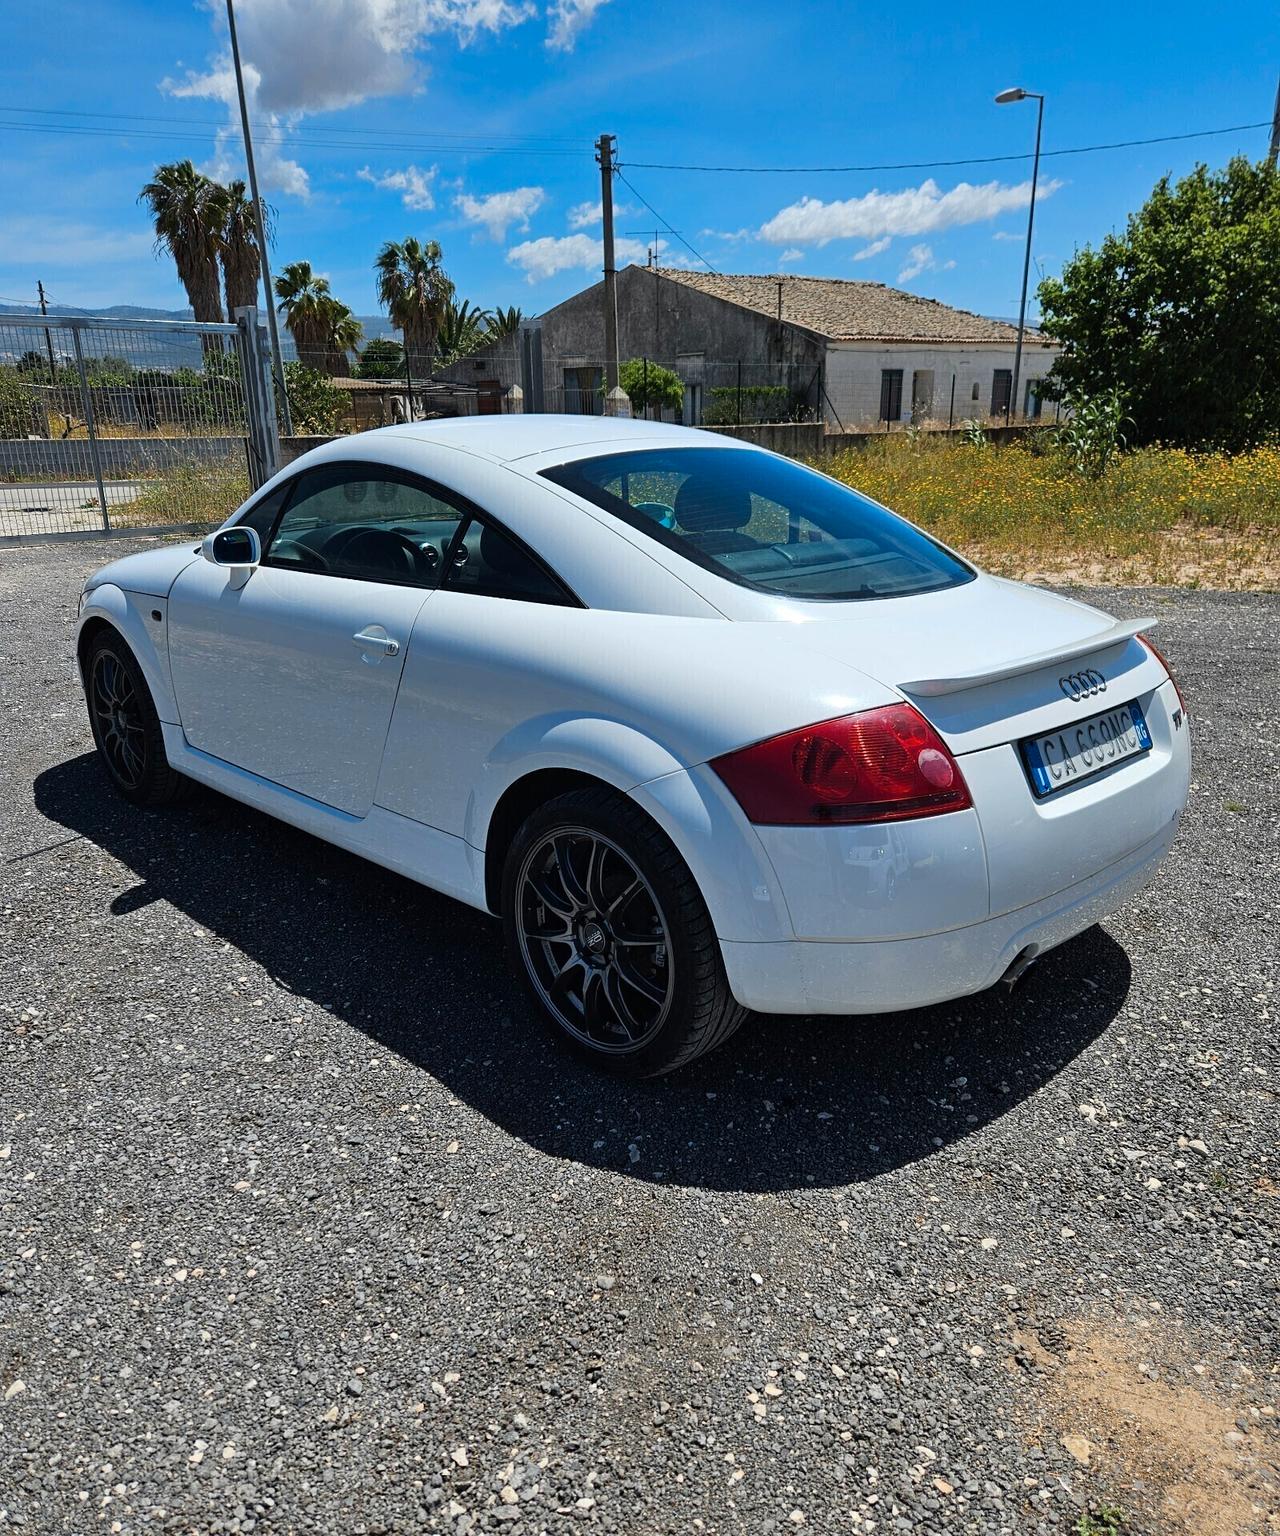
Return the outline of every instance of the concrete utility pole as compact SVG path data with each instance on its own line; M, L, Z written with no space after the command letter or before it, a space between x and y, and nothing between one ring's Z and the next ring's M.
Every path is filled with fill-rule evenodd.
M269 263L265 221L257 180L236 27L233 0L227 0L227 12L231 47L237 85L244 147L248 177L254 209L271 352L272 370L279 396L282 424L286 435L292 435L292 421L281 356L276 313Z
M1273 119L1269 150L1269 162L1274 166L1280 153L1280 84L1278 84Z
M596 144L597 162L601 168L601 197L603 232L604 318L605 350L605 395L619 384L616 282L612 185L616 140L613 135L602 134Z

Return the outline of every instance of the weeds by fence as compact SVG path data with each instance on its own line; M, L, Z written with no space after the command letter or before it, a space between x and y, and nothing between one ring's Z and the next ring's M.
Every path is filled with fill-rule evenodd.
M124 524L217 522L234 508L250 483L259 483L274 466L274 419L262 361L262 338L250 313L238 325L7 316L0 318L0 535L91 531Z

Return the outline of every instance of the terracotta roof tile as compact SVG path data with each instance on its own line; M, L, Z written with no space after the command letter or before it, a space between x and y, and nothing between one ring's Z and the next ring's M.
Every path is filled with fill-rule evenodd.
M657 268L661 276L707 294L776 318L782 284L782 320L832 340L941 343L1015 343L1017 326L978 315L878 283L834 278L814 278L790 274L781 276L716 274L676 268ZM1042 340L1039 333L1028 327L1027 340Z

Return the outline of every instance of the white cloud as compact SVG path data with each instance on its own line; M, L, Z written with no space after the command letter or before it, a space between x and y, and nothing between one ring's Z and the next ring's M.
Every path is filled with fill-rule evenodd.
M889 248L892 243L891 237L885 236L875 241L854 253L852 260L861 261L869 259L881 254Z
M587 201L576 205L569 209L566 222L571 230L584 230L602 222L603 213L601 201L597 199L595 202Z
M700 237L716 239L728 242L738 242L750 240L756 238L756 232L748 228L741 228L735 231L718 230L708 227L699 231Z
M451 33L464 45L482 31L499 33L536 15L534 0L243 0L236 18L250 115L270 121L271 132L255 139L260 176L268 188L304 197L310 192L306 171L274 142L306 114L347 108L374 97L401 95L421 88L421 75L416 54L434 34ZM214 173L234 174L240 153L237 94L229 50L224 47L211 59L205 72L189 70L181 80L165 79L160 88L174 96L220 101L228 111L228 126L217 134ZM211 6L215 28L221 33L224 25L221 6Z
M992 239L996 241L1021 241L1025 238L1023 235L1007 231L1000 230L993 233Z
M931 246L922 243L912 246L908 253L907 263L898 274L898 282L907 282L927 271L945 271L953 269L956 265L953 259L940 264L935 258Z
M464 192L455 198L455 205L467 222L482 225L494 241L505 240L509 227L514 226L521 230L527 230L530 216L543 206L547 198L543 187L529 186L490 194L478 198Z
M796 262L803 261L805 257L805 252L801 249L797 247L790 247L782 252L778 259L780 264L792 263Z
M547 236L518 244L507 252L507 261L523 270L530 283L546 279L563 271L603 269L603 244L601 240L583 233L557 237ZM619 263L647 261L649 246L628 237L615 240L615 261ZM658 246L659 255L666 248L667 242L660 239Z
M591 22L608 0L555 0L547 7L547 16L550 28L546 41L547 47L557 51L572 51L578 36Z
M938 232L955 226L979 222L1028 205L1031 193L1030 181L1007 186L996 182L978 185L961 182L945 193L931 177L919 186L890 194L874 190L860 197L829 202L807 197L781 210L760 228L759 238L778 244L817 243L820 247L835 239L850 238L876 240L885 236L907 236ZM1063 183L1055 180L1041 184L1036 200L1051 196Z
M586 201L569 208L566 218L570 230L584 230L602 223L603 213L601 200ZM613 207L615 221L620 218L639 213L638 209L624 202L615 201Z
M384 190L401 193L403 206L407 209L421 211L432 209L436 206L432 188L438 168L434 166L424 170L411 163L402 170L374 173L368 165L357 172L358 178Z
M216 132L212 159L205 168L209 174L222 181L242 173L243 156L237 91L231 56L225 53L211 70L201 76L190 72L184 81L163 80L161 88L174 97L209 99L221 102L227 109L228 123ZM255 162L262 187L306 199L311 194L307 170L281 151L288 127L280 115L263 107L262 75L254 64L242 59L245 94L251 119L267 118L268 131L254 131Z

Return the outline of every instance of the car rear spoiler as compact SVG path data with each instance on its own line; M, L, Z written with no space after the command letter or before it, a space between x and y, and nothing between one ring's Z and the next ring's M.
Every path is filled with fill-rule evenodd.
M899 686L906 693L930 697L956 693L1075 659L1123 643L1156 625L1160 621L1152 616L1126 622L1117 622L1095 635L1016 660L988 671L945 677L934 677L901 682Z

